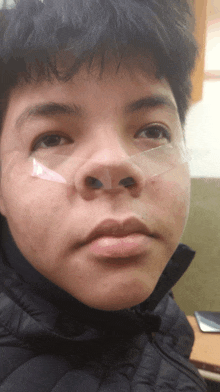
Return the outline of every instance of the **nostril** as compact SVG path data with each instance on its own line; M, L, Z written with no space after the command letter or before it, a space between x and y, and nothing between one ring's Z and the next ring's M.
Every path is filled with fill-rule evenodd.
M87 178L86 176L85 182L86 186L91 188L98 189L102 188L103 186L102 182L99 180L93 177L88 176Z
M86 187L88 187L94 189L99 189L104 187L103 183L99 180L96 178L91 176L87 176L85 179L85 183ZM135 185L136 183L136 182L133 177L126 177L119 181L118 185L120 186L127 187L131 187ZM109 189L108 187L107 189Z
M121 185L125 187L129 187L130 186L135 185L135 181L132 177L129 177L125 178L121 180L120 179L119 185Z

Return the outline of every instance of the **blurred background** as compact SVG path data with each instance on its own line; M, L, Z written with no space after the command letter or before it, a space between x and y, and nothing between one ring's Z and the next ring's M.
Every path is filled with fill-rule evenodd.
M192 179L191 200L191 208L188 222L181 241L193 248L196 252L196 257L185 274L176 285L173 290L176 301L181 308L188 315L193 315L195 310L220 311L220 0L194 0L197 21L196 34L200 47L200 56L193 77L193 101L187 116L185 131L187 144L191 152L192 159L190 163L190 170Z

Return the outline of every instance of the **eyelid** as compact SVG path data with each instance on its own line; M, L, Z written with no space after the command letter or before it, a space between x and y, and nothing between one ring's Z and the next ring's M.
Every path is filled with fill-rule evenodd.
M36 145L42 141L44 140L42 139L48 136L52 136L52 135L61 137L65 138L68 142L73 142L73 141L68 135L63 133L64 132L58 131L47 131L49 132L44 132L40 135L39 135L35 138L31 144L31 151L35 151L36 147Z
M144 126L140 128L138 132L135 134L137 135L143 131L149 129L156 127L161 128L161 130L165 131L168 140L171 141L172 137L172 133L169 127L164 124L158 123L154 122L156 123L151 123Z

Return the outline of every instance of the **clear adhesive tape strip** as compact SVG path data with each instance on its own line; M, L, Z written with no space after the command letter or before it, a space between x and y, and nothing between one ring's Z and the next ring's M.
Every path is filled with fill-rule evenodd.
M76 172L84 165L92 161L93 167L101 168L101 178L99 178L105 185L106 190L111 188L111 170L105 162L93 159L84 159L79 157L57 154L47 154L45 150L44 156L33 156L31 157L33 164L31 176L50 181L67 184L74 184ZM188 150L186 149L184 141L182 141L175 144L171 143L133 155L131 157L124 159L117 163L118 166L125 164L129 175L129 167L137 167L142 171L142 175L147 179L160 175L171 170L179 165L187 162L191 159Z

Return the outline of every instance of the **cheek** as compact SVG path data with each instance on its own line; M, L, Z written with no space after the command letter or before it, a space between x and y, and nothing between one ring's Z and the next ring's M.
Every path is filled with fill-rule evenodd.
M40 250L45 255L48 249L48 243L53 248L56 242L63 219L65 205L64 200L66 190L56 184L36 180L30 183L19 179L19 181L6 181L2 188L2 194L4 201L5 213L10 229L15 240L22 253L29 259L36 257Z
M188 217L190 201L190 179L187 165L181 165L181 166L171 171L166 173L162 176L157 178L153 184L153 188L158 197L158 202L161 206L162 213L166 220L171 226L170 227L174 230L174 235L181 236L185 226Z
M152 226L153 231L157 232L161 238L164 245L168 251L168 252L172 254L178 244L184 229L188 215L189 210L190 190L190 180L187 165L182 165L173 170L156 177L147 184L145 192L143 196L141 205L135 202L134 207L139 215L147 222L154 222Z

